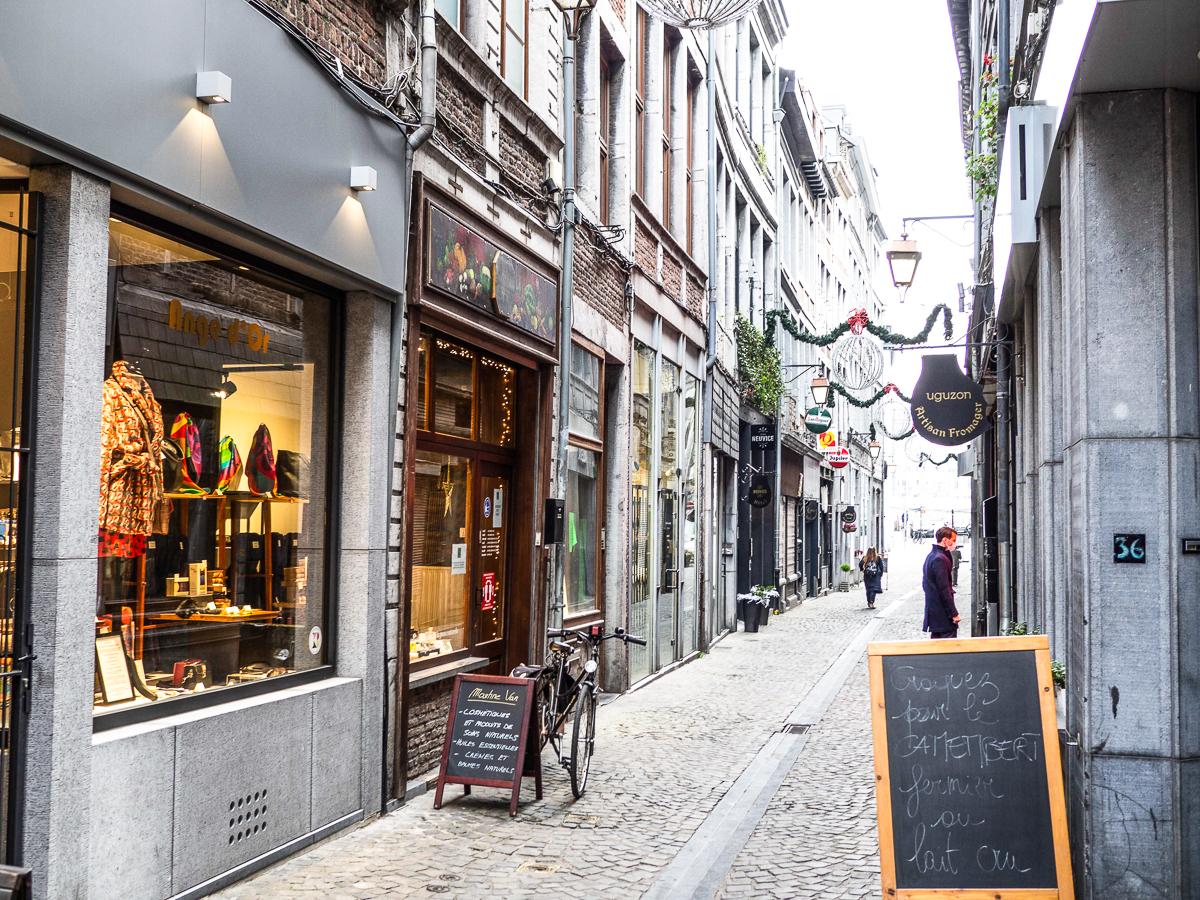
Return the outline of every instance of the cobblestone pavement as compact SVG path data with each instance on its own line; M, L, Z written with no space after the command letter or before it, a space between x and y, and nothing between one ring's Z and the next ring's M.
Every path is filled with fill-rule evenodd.
M572 803L568 778L546 754L545 799L534 802L531 783L516 819L508 817L508 794L481 788L460 799L458 788L448 788L448 801L441 811L433 810L431 792L343 837L336 838L217 895L225 900L290 900L294 898L362 898L427 896L530 898L546 896L636 898L652 885L791 711L872 616L858 589L805 602L756 634L730 634L706 656L599 709L596 753L585 797ZM865 896L878 882L865 665L861 660L836 701L819 724L731 870L722 891L729 896ZM917 637L920 605L912 600L886 621L875 639ZM895 554L888 598L897 598L917 585L913 575L900 576ZM902 568L919 573L919 556Z

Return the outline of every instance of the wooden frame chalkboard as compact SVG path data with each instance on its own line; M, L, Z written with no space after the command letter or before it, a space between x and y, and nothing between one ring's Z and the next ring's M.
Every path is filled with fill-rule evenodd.
M454 681L434 803L434 809L441 809L444 787L448 784L461 784L468 795L472 785L511 789L510 816L516 816L523 776L535 778L536 798L542 799L542 777L537 727L538 717L536 683L534 679L481 675L458 674Z
M1070 900L1074 898L1048 638L1044 636L1007 637L872 643L868 646L882 896L899 900Z

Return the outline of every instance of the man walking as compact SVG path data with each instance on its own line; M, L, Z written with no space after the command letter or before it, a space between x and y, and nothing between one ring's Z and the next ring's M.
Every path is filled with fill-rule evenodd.
M957 543L957 535L953 528L943 527L936 531L934 544L924 562L922 585L925 597L925 613L922 629L931 633L932 639L948 639L957 637L957 630L960 619L954 600L955 593L952 581L952 553Z
M951 552L952 564L952 587L957 587L960 566L962 559L962 554L961 549L956 546Z

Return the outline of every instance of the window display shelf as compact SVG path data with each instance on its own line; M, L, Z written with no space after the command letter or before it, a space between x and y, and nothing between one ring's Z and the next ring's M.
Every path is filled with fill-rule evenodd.
M279 612L270 610L254 610L249 613L240 613L236 615L197 613L187 617L182 617L175 613L147 614L146 619L152 622L195 622L233 624L238 624L246 622L259 622L272 620L279 617Z
M199 494L183 492L168 492L163 495L171 500L198 501L217 501L230 500L237 503L256 503L260 502L298 504L304 504L310 502L305 498L299 498L280 496L255 495L247 492L228 492L223 494L209 493Z

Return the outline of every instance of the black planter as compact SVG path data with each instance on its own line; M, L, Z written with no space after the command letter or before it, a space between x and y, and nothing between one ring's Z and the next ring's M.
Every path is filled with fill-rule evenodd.
M757 633L762 623L761 616L762 606L756 602L750 601L745 601L743 613L744 629L747 633Z

